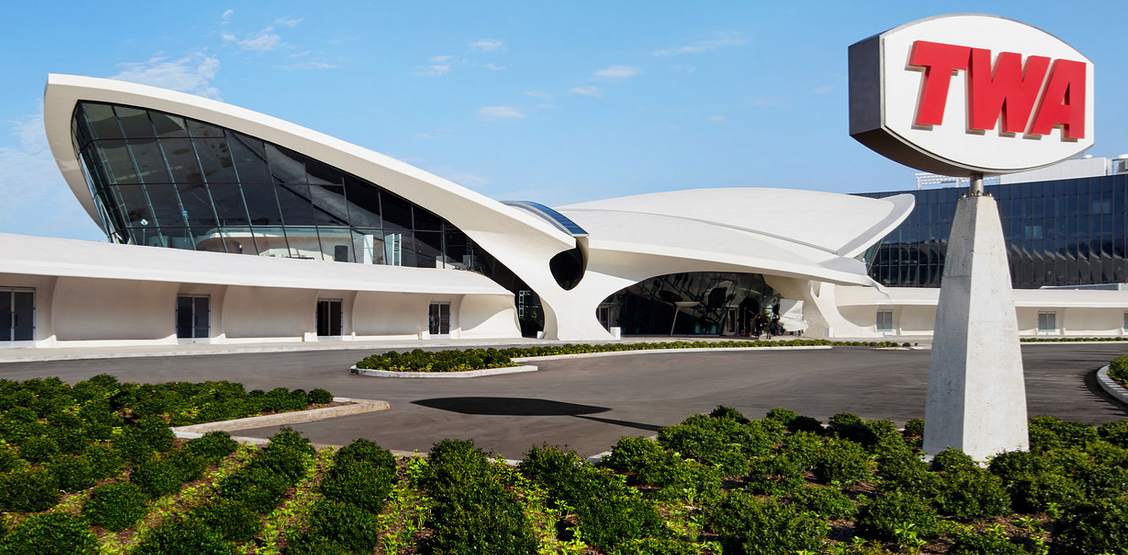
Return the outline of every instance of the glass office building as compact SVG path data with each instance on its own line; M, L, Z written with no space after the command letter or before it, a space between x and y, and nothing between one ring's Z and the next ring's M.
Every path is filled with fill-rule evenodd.
M1017 289L1034 289L1046 286L1078 286L1128 282L1128 261L1126 257L1128 209L1128 173L1101 176L985 186L985 191L997 200L1007 248L1013 287ZM890 287L939 287L943 271L949 231L958 201L968 190L963 187L860 194L872 198L908 193L916 196L916 207L907 219L867 255L869 274L875 281Z

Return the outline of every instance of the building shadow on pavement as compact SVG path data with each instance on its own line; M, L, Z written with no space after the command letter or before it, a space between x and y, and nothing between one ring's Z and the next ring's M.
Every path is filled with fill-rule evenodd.
M542 399L507 397L447 397L411 401L416 405L470 415L515 416L569 416L597 422L657 432L661 427L649 424L589 416L609 411L609 408Z

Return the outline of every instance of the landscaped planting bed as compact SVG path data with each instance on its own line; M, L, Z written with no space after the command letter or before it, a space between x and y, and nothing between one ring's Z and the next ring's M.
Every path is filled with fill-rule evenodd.
M624 437L598 465L584 461L573 452L550 446L533 447L516 467L491 457L468 441L444 440L427 455L398 460L373 442L361 439L339 450L315 450L304 437L285 427L264 447L237 444L223 431L187 441L172 438L166 412L137 418L130 407L97 411L87 408L115 396L116 380L101 377L70 387L54 380L32 380L15 388L32 394L9 395L0 454L0 554L377 554L410 553L450 554L723 555L934 553L973 554L1128 553L1128 420L1095 427L1044 416L1030 419L1031 451L998 455L984 468L959 451L945 451L926 464L918 451L924 422L914 419L900 431L887 421L866 421L845 412L823 422L778 408L755 421L726 406L661 430L656 440ZM105 438L90 435L108 425Z
M418 349L403 353L392 351L367 357L356 363L358 369L406 372L456 372L516 366L512 359L517 358L612 352L714 348L728 349L776 347L799 347L822 346L851 347L911 347L911 343L840 341L796 339L775 341L723 341L711 342L701 341L691 342L683 341L648 343L570 344L550 346L429 351Z

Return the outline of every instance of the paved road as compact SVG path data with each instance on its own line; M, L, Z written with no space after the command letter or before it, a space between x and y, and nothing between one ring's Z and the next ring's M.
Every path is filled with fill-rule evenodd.
M38 376L58 376L71 383L105 372L127 381L193 381L225 379L244 383L248 389L324 387L337 395L390 401L392 410L293 426L316 442L340 444L365 436L392 450L425 450L442 438L473 438L477 445L510 458L519 458L530 446L545 443L569 446L585 456L609 449L622 436L647 436L696 412L706 412L721 403L757 418L778 405L824 420L836 412L853 412L867 419L888 418L897 423L923 416L929 351L831 350L637 354L541 362L539 372L473 379L427 380L366 378L349 374L347 368L365 353L357 351L299 352L15 363L0 364L0 378L20 380ZM1128 418L1128 410L1103 393L1096 384L1092 372L1112 358L1128 352L1127 345L1080 343L1023 346L1029 414L1050 414L1070 420L1098 423ZM269 436L274 429L243 431L238 435Z

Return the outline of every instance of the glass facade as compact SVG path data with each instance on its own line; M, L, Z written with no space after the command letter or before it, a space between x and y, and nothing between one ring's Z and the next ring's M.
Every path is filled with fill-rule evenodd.
M1126 257L1128 209L1128 173L1106 176L985 186L985 191L997 200L1007 248L1013 287L1019 289L1128 282L1128 261ZM866 256L870 277L888 287L940 287L949 232L958 199L967 193L964 187L949 188L861 194L867 197L877 198L906 193L915 195L917 204L910 216Z
M89 186L110 241L120 243L279 257L433 268L472 269L476 246L459 230L439 216L372 183L275 144L200 121L158 111L82 101L77 107L72 122L74 145L81 158Z
M648 279L619 291L606 299L597 312L608 325L620 327L623 334L664 335L668 334L685 335L744 335L752 333L757 324L756 317L762 315L761 324L770 321L773 315L778 315L779 295L765 283L762 275L755 274L706 272L694 272L663 275Z

